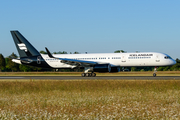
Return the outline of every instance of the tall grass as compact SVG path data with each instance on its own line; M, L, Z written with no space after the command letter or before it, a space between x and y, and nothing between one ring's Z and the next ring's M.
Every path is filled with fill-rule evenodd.
M91 80L56 81L54 80L40 81L36 81L30 80L28 81L10 81L12 82L4 81L0 81L0 119L180 119L180 81L172 80L161 80L157 81L149 80Z

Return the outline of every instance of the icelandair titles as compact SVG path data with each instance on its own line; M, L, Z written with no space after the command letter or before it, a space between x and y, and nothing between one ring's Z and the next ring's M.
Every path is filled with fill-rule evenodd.
M128 56L134 56L132 57L137 56L153 56L153 54L131 54Z

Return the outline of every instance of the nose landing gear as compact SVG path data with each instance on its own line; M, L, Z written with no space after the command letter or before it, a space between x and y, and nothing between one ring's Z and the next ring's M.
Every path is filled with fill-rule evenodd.
M154 70L153 77L156 77L157 67L155 67Z
M153 73L153 77L156 77L156 73Z

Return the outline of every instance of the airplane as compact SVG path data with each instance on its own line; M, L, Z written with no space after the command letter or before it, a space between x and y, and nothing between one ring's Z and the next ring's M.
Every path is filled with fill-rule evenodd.
M95 72L120 72L120 67L144 67L151 66L155 67L154 69L153 76L156 77L157 67L164 66L171 66L177 63L176 62L176 61L166 54L157 52L151 52L129 53L107 53L85 54L51 54L51 52L45 47L46 50L48 54L40 54L28 41L20 32L16 30L17 31L10 31L12 35L15 45L20 56L20 58L16 59L12 59L13 62L26 65L39 67L43 68L64 69L69 68L67 69L84 68L84 72L80 75L83 77L93 77L97 76Z

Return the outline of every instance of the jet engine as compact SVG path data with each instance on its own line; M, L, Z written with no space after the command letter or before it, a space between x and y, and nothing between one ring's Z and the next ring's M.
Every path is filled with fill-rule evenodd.
M111 72L111 65L109 64L97 64L99 65L94 65L93 70L95 72Z
M111 67L111 72L120 72L120 67Z

